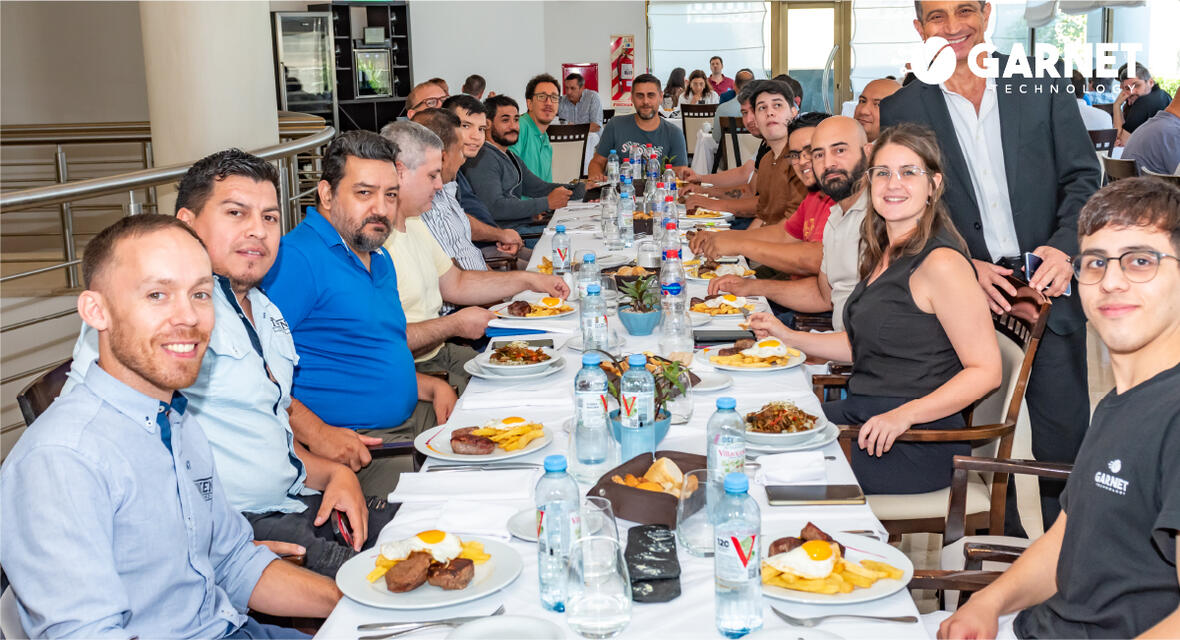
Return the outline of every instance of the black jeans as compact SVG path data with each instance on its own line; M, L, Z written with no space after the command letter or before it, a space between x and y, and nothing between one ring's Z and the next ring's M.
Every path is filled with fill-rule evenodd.
M870 456L854 442L851 449L851 466L865 494L910 494L925 493L950 486L953 471L952 460L954 455L969 455L971 451L970 443L928 443L895 441L890 450L880 457ZM846 399L822 404L822 408L827 419L836 424L860 425L874 416L899 407L913 399L856 395L850 394ZM965 426L962 414L957 413L942 419L913 426L910 429L957 429Z
M252 526L256 540L271 540L299 544L306 549L306 568L326 576L334 578L341 565L357 553L333 532L331 517L318 527L313 524L321 503L322 495L296 497L308 507L302 513L290 513L274 512L261 514L243 513ZM368 535L362 549L366 549L374 545L381 530L394 516L400 504L388 504L383 498L369 496L367 500L368 512Z

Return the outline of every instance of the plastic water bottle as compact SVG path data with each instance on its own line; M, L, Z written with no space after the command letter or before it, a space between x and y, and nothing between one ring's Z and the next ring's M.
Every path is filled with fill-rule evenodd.
M672 222L667 224L665 231L665 244L662 250L662 263L659 276L661 292L661 307L664 314L685 313L687 306L687 289L686 274L681 261L679 235ZM667 238L673 239L668 242Z
M762 613L760 555L760 513L756 501L748 495L748 479L742 471L727 474L723 480L724 494L713 513L714 535L715 595L715 621L720 634L729 638L739 638L762 627Z
M622 182L619 188L619 193L620 197L625 193L629 195L634 202L635 194L632 177L628 175L621 178Z
M627 175L633 179L642 178L644 157L643 148L637 145L633 145L630 150L629 157L631 164L631 172Z
M658 221L658 211L660 203L657 199L657 189L656 184L649 179L646 183L642 203L643 213L651 217L652 221Z
M570 239L566 232L566 227L563 225L556 225L555 230L555 234L552 240L552 257L551 257L554 275L563 275L569 272L571 259L570 252Z
M632 177L632 161L629 157L623 159L619 178L620 182L628 178Z
M563 455L550 455L544 459L545 474L537 482L534 495L537 510L538 532L538 567L541 602L544 608L558 612L565 611L566 566L572 543L580 534L580 517L579 512L580 494L577 482L566 472L567 462Z
M620 161L616 149L611 149L606 164L606 173L607 181L612 185L616 184L619 180L620 168Z
M743 418L735 411L736 401L731 397L721 397L716 400L716 410L707 423L707 464L710 478L719 485L728 474L734 472L744 472L744 464L746 453Z
M653 183L659 181L661 177L660 165L656 154L653 151L649 156L646 168L646 172L648 180Z
M577 276L576 285L577 293L580 299L585 299L588 287L592 284L600 285L600 271L596 259L596 254L592 252L583 253L581 266Z
M618 464L617 446L610 432L608 421L606 399L609 393L607 376L599 366L602 360L598 352L585 352L582 357L582 367L575 379L575 409L573 447L573 476L585 486L593 485L604 473ZM585 340L586 330L583 322L583 335Z
M634 244L634 204L630 193L625 192L620 195L618 207L618 218L619 234L623 246L630 249Z
M663 179L666 184L676 184L677 176L670 163L664 165Z
M583 340L583 350L588 351L594 349L606 350L609 343L608 323L606 303L601 293L601 286L597 281L588 285L580 306L580 324Z
M662 220L666 224L669 222L675 223L679 228L679 206L675 201L674 196L669 194L664 196L664 202L662 214L663 216Z
M630 355L628 359L629 368L623 375L620 382L620 413L622 461L629 460L642 453L653 453L655 448L654 435L655 408L654 404L655 384L653 376L646 369L647 357L642 353Z

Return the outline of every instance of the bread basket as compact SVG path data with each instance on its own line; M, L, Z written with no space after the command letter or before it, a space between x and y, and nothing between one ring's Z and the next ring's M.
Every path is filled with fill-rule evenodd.
M641 524L662 524L675 530L678 499L671 494L640 489L613 482L610 478L615 475L624 476L628 472L640 478L648 469L654 460L649 454L642 454L606 472L586 495L609 498L615 517ZM655 452L655 458L666 457L676 463L682 473L707 468L707 458L703 455L661 450Z

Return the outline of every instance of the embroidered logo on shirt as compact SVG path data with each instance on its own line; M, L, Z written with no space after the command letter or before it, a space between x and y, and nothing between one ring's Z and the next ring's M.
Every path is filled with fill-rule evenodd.
M1094 481L1096 485L1102 488L1118 495L1125 495L1129 485L1129 481L1111 474L1116 474L1120 471L1122 467L1120 459L1115 459L1108 462L1107 466L1111 473L1108 473L1100 471L1095 474Z
M208 477L194 480L194 483L199 493L206 502L212 502L212 492L213 488L212 477Z
M270 317L273 331L277 333L286 334L290 333L289 327L284 318L280 318Z

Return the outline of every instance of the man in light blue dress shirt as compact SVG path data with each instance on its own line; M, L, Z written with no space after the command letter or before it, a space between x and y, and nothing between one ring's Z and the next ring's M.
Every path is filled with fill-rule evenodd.
M280 237L276 170L268 163L243 151L229 150L212 154L194 164L181 181L177 199L177 217L193 228L206 245L214 268L213 306L217 320L196 383L183 390L189 402L189 411L200 423L209 442L230 504L248 517L257 538L299 545L309 569L330 577L365 544L371 544L396 511L382 496L365 499L353 469L310 452L295 438L288 413L292 407L291 384L298 359L288 325L279 310L256 285L274 262ZM83 323L65 392L83 381L98 355L98 331ZM334 509L346 515L356 539L335 534L328 521Z
M214 323L212 268L199 239L188 227L171 216L141 215L122 219L90 240L82 264L85 291L78 298L78 314L99 333L99 361L74 390L55 401L18 441L0 471L0 558L16 596L21 624L30 637L143 637L198 638L299 636L298 632L260 624L246 615L248 609L272 615L325 617L341 597L332 580L279 560L269 549L254 544L250 526L227 500L208 442L179 390L195 383Z

